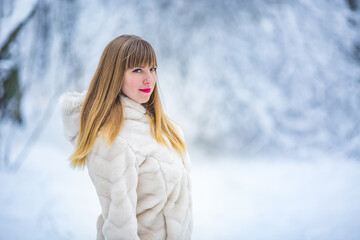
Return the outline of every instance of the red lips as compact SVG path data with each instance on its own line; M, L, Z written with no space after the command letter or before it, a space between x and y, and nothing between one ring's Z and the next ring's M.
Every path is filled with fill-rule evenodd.
M151 91L151 88L148 88L144 89L138 89L143 92L148 93Z

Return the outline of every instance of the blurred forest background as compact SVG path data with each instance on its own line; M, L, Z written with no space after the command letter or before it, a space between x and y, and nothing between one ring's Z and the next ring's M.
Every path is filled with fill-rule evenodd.
M82 91L87 88L95 71L103 48L116 36L124 34L137 34L152 44L158 56L158 78L166 113L183 127L194 165L195 217L194 239L360 239L360 190L355 182L360 180L360 0L315 1L309 0L175 0L126 1L122 0L60 0L0 0L0 213L0 238L15 239L94 239L95 218L80 223L87 213L94 217L99 213L95 192L85 175L77 176L78 172L70 173L67 160L72 150L62 137L58 98L65 91ZM70 193L79 199L93 199L79 211L73 199L67 198ZM288 204L303 195L309 195L304 205ZM319 211L316 217L299 216L304 207L310 212ZM280 204L264 207L262 212L251 211L269 201ZM280 214L283 222L273 227L271 217ZM35 235L21 234L18 230L20 224L28 233L40 229ZM329 215L321 215L336 205L330 218L339 220L329 223ZM218 196L218 191L224 190L222 198L209 203L209 198ZM213 178L219 188L203 187L210 183ZM233 215L224 212L227 204L232 207ZM289 211L270 210L285 205ZM319 207L330 198L334 199L323 208ZM299 193L287 193L295 188L299 186ZM224 218L228 219L220 226L215 223ZM77 225L71 225L68 219L76 219ZM246 193L254 198L243 200ZM80 187L91 193L79 192ZM292 222L300 227L287 226ZM245 192L256 188L259 192ZM91 214L87 212L86 207L92 208ZM210 214L219 205L218 212ZM297 176L293 182L288 177ZM248 205L255 202L260 205Z

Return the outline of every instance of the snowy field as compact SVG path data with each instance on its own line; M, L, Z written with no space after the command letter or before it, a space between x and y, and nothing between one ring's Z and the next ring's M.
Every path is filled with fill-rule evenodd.
M301 161L293 159L244 159L240 161L235 158L220 159L219 157L211 157L199 152L191 151L193 192L194 220L193 240L226 239L273 239L277 240L302 239L360 239L360 189L358 185L360 181L360 162L343 159L333 156L319 156ZM68 166L67 158L73 147L63 139L60 126L59 111L55 111L53 119L23 165L17 173L0 172L0 239L40 239L95 239L96 229L95 225L97 216L100 212L100 207L95 190L86 171L73 171Z

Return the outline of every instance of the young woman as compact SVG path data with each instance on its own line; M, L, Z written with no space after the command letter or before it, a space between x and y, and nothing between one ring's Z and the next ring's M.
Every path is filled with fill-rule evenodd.
M158 90L156 69L157 63L155 52L149 43L139 37L131 35L122 35L111 41L106 47L103 52L96 72L87 91L82 93L73 92L64 94L60 100L64 126L64 134L76 147L74 152L70 158L72 167L87 168L98 195L102 210L97 222L97 239L167 239L172 240L179 239L190 239L193 227L190 168L190 159L187 153L182 130L166 116L162 109Z

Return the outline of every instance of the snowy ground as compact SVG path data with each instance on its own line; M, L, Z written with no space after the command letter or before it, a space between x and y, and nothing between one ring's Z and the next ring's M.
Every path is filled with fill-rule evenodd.
M224 159L213 158L193 151L191 155L192 161L193 200L194 206L194 240L229 239L276 239L327 239L360 239L360 162L325 156L300 161L292 159L259 159L236 161L236 158ZM73 149L62 137L61 128L53 126L60 123L57 119L49 125L20 170L16 174L0 171L0 239L48 239L95 239L96 229L95 224L100 208L96 193L86 171L73 171L68 167L67 158ZM60 117L56 112L54 119Z
M194 239L344 239L360 239L360 189L358 185L360 178L360 163L356 161L325 159L304 162L288 161L267 161L265 159L252 162L219 161L210 163L202 161L194 163L193 177L194 175L195 226Z

